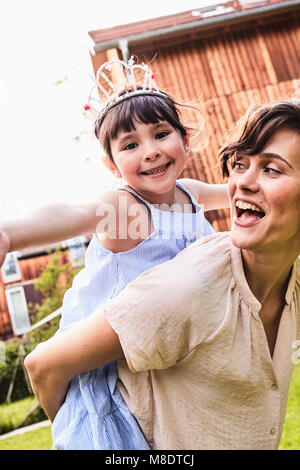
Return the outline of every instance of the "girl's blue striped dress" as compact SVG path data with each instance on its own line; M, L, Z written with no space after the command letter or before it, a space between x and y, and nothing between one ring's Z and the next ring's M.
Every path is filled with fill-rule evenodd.
M174 257L187 246L202 237L215 232L204 216L203 209L178 181L176 186L189 195L194 209L193 213L163 211L148 202L131 189L119 188L128 191L149 208L152 218L153 232L136 247L126 252L114 253L104 248L94 235L86 252L85 266L75 278L72 286L66 293L64 298L59 332L68 329L77 322L89 316L107 300L115 296L130 282L143 272ZM71 383L65 401L61 407L52 425L52 435L54 444L58 449L69 450L129 450L150 449L148 444L137 422L127 406L117 387L118 372L117 363L112 363L74 378Z

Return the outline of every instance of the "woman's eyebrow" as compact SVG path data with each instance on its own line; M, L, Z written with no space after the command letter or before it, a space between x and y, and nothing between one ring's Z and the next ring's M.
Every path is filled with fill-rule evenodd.
M259 154L261 155L260 156L267 158L279 159L280 160L284 162L285 162L293 171L294 169L290 163L282 157L279 155L275 153L267 152L263 152Z

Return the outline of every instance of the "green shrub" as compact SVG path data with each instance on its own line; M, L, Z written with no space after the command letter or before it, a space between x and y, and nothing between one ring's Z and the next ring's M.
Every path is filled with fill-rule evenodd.
M71 263L66 261L66 258L60 246L58 246L50 261L42 271L40 276L34 283L34 287L42 295L42 304L29 305L30 314L35 317L35 321L38 322L61 307L65 292L71 287L74 277L83 267L73 268ZM29 333L29 337L34 347L39 343L47 340L53 336L59 327L60 315Z
M35 322L39 321L56 310L61 307L64 295L67 289L71 287L74 276L83 268L73 268L70 262L66 262L66 257L60 247L58 247L47 266L42 271L40 276L34 283L35 289L41 293L42 297L42 303L29 306L30 313ZM20 344L22 344L27 355L31 350L31 348L24 339L15 338L5 343L5 364L0 363L0 404L5 402L14 370ZM29 333L28 336L33 348L39 343L48 339L54 335L59 325L60 318L59 316L54 319ZM18 367L11 399L13 401L29 396L30 392L25 379L21 362Z
M30 351L30 348L28 344L27 345L24 339L13 338L15 339L7 341L5 345L5 363L0 365L0 404L5 402L9 388L13 375L16 362L18 355L20 345L22 344L27 355ZM27 385L24 374L21 361L18 366L13 389L11 397L11 401L19 400L20 399L29 396L30 392Z

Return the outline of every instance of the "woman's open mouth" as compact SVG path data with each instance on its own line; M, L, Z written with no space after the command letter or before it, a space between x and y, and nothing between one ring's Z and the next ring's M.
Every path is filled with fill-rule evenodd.
M141 172L141 174L146 175L152 177L162 176L164 174L171 163L170 161L169 163L162 165L158 167L153 168L153 169Z
M265 212L261 208L254 204L246 201L237 200L235 203L236 216L234 221L237 225L245 227L251 226L256 224L265 216Z

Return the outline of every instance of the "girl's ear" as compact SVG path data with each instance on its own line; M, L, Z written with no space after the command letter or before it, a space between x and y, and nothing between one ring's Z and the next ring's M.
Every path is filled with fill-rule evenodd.
M103 155L101 158L102 163L113 173L115 177L119 178L123 177L122 176L120 172L114 163L107 155Z
M187 129L186 131L186 135L183 138L183 140L185 151L189 151L190 149L190 133Z

